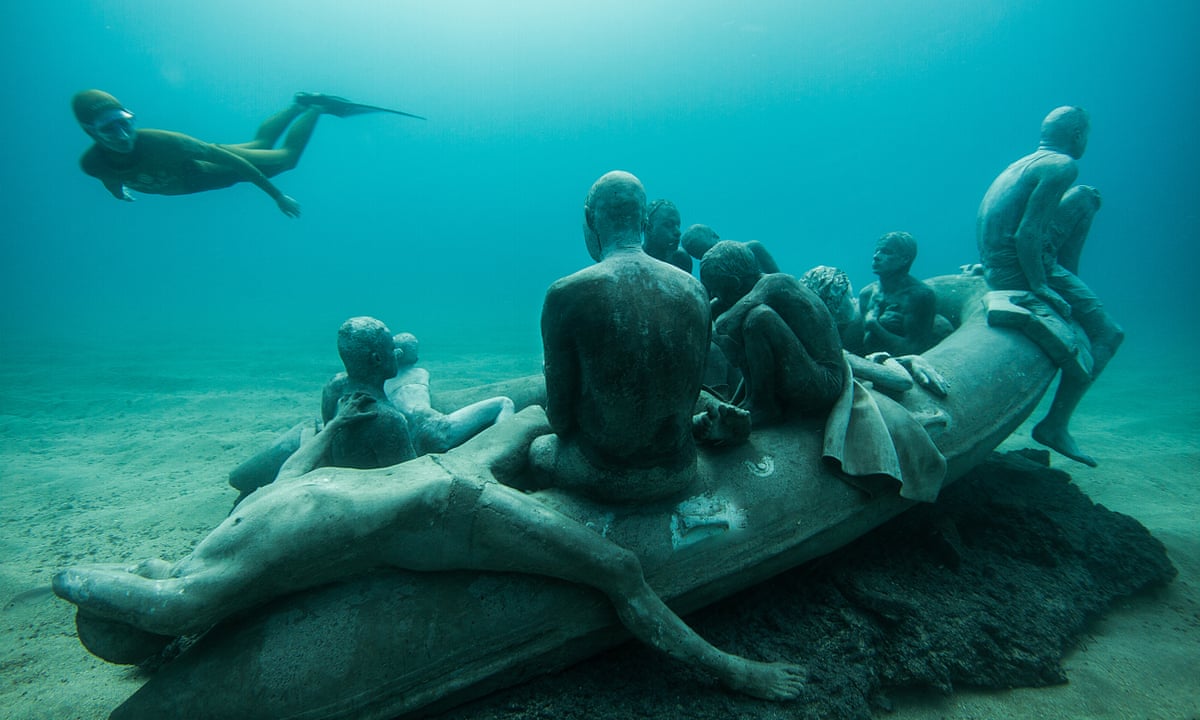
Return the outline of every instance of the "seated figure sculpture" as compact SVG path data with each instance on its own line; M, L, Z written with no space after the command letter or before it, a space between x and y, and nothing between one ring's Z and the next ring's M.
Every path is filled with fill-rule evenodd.
M668 263L691 274L693 262L687 252L680 248L681 232L681 217L678 209L672 201L664 199L657 199L649 204L644 232L643 250L652 257Z
M683 233L680 240L681 247L690 255L697 260L701 260L704 254L716 244L720 239L719 235L709 226L701 224L694 224ZM781 271L778 265L762 243L753 239L744 243L754 254L763 273L773 273Z
M863 322L863 349L866 353L881 351L897 356L921 353L929 349L952 330L944 320L942 329L938 332L935 298L932 289L909 272L917 254L917 243L911 234L904 232L888 232L877 241L872 260L872 269L880 279L866 286L860 295L859 301Z
M354 393L362 393L378 403L378 411L369 422L356 424L333 438L329 448L327 464L341 467L362 468L384 467L415 457L407 418L391 405L384 390L384 382L396 374L398 367L394 351L392 334L385 324L375 318L362 316L347 319L338 330L337 345L339 355L346 369L327 382L322 394L322 418L327 424L337 412L340 399Z
M419 346L417 338L410 333L400 333L393 337L398 373L384 383L384 390L392 405L407 419L409 431L416 454L441 453L459 445L486 428L514 415L514 402L506 397L488 398L446 414L437 411L431 406L430 376L428 370L417 366Z
M712 342L703 385L723 397L732 397L742 378L739 370L731 364L720 347ZM689 254L698 260L719 241L719 237L713 229L706 225L693 225L683 234L681 242ZM767 273L779 272L778 265L762 243L758 241L742 242L754 255L762 272ZM727 308L710 303L710 314L715 318Z
M672 495L690 486L695 481L697 449L693 435L693 421L710 339L709 309L704 289L694 278L647 255L642 248L642 231L646 224L646 198L641 182L628 172L614 171L603 176L592 185L584 204L585 240L595 264L557 281L547 291L541 318L548 417L553 432L535 441L530 453L540 484L576 489L595 498L617 502L638 502Z
M178 563L152 559L132 565L91 565L69 568L53 577L54 593L80 607L80 623L96 622L97 631L112 635L156 635L164 639L201 632L225 618L282 595L383 568L429 571L470 569L543 575L594 587L610 598L621 621L635 636L675 658L709 672L731 688L763 699L795 698L803 684L803 669L792 664L756 662L718 650L694 633L647 584L637 556L535 498L498 482L522 468L532 438L548 430L544 411L532 406L442 456L426 456L388 468L363 471L328 468L265 488L251 496ZM368 421L380 406L363 393L341 403L336 421L350 425Z
M752 424L758 426L801 413L823 413L833 406L847 381L841 343L831 314L819 297L795 278L783 273L763 274L753 253L742 243L722 240L705 254L701 262L701 279L715 307L728 307L715 321L714 337L730 360L742 370L744 397L741 406L750 411Z
M241 492L235 506L258 488L271 483L280 477L291 477L299 473L297 467L333 466L363 468L383 467L416 457L407 418L391 405L384 390L384 380L395 375L398 366L392 347L391 333L381 321L367 317L355 317L344 322L338 332L337 349L346 369L329 380L323 389L321 418L300 423L284 433L230 473L229 483ZM341 400L355 393L363 395L379 406L369 421L337 426L331 434L329 425L338 411ZM327 434L323 452L316 456L306 451L303 460L291 457L313 439L315 434Z
M843 270L822 265L810 269L801 276L800 281L821 298L836 322L846 358L856 379L871 382L874 387L889 393L903 393L910 389L914 382L937 396L946 396L949 387L939 372L919 354L894 357L885 352L877 352L864 356L860 355L862 344L862 319L849 277Z
M703 254L720 240L719 235L709 226L702 224L693 224L682 233L680 239L680 247L694 259L699 260L703 257Z
M1036 151L1017 160L1000 173L987 190L978 211L977 240L986 281L995 290L1026 290L1065 319L1075 318L1090 340L1093 365L1090 379L1062 373L1050 410L1033 430L1034 440L1080 463L1095 467L1095 459L1081 451L1068 429L1071 416L1093 381L1102 373L1124 339L1124 332L1107 312L1094 292L1068 267L1077 268L1079 254L1100 198L1093 188L1067 193L1078 174L1076 162L1086 150L1090 120L1085 110L1065 105L1052 111L1042 122L1040 143Z

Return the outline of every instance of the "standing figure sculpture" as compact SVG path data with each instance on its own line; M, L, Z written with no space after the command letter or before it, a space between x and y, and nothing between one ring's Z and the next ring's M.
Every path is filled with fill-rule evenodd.
M641 182L628 172L612 171L594 182L584 205L586 243L595 264L557 281L547 291L541 319L549 423L554 433L537 439L530 452L541 484L570 488L607 501L636 502L668 496L687 488L695 481L697 452L693 434L693 420L710 339L710 318L705 290L693 277L647 255L642 248L642 231L646 224L646 198Z
M755 427L801 413L822 413L831 408L839 396L847 377L837 325L822 300L794 277L783 273L763 274L753 252L744 243L721 241L705 254L700 267L701 279L715 307L728 307L715 321L714 338L729 358L742 371L745 396L742 406L749 410Z
M1059 260L1061 252L1072 267L1077 267L1078 255L1095 210L1099 207L1099 196L1091 189L1067 194L1078 173L1076 162L1086 151L1090 117L1079 107L1059 107L1043 119L1039 149L1008 166L989 186L978 211L977 240L987 283L996 290L1026 290L1043 301L1065 319L1075 318L1091 342L1093 369L1090 379L1063 374L1048 414L1034 427L1033 439L1067 457L1093 467L1097 461L1081 451L1069 432L1069 421L1080 400L1111 359L1125 337L1123 331L1108 314L1096 294Z
M859 304L863 317L863 353L882 351L897 356L923 353L937 343L938 338L935 332L936 306L934 293L926 284L911 274L910 270L917 254L917 243L911 234L904 232L888 232L877 241L872 260L872 270L880 279L866 286L860 294Z
M81 168L86 174L98 178L117 200L134 201L129 190L162 195L189 194L228 187L241 182L253 183L271 197L286 216L299 217L300 204L280 190L268 179L296 167L322 113L341 117L376 112L384 112L424 119L409 113L350 102L342 97L313 93L297 93L292 105L267 119L259 128L253 140L238 144L214 144L173 131L136 128L133 114L111 95L101 90L92 89L79 92L73 98L72 107L79 126L96 142L81 158ZM286 130L287 134L281 146L275 147Z

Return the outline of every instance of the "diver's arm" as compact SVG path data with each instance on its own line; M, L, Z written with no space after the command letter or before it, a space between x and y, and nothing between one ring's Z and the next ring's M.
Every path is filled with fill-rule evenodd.
M290 217L298 217L300 213L300 206L296 201L283 193L254 165L242 157L215 144L206 144L206 153L199 161L207 162L232 171L242 180L253 183L274 199L282 212Z
M133 202L135 199L124 186L120 180L114 179L102 179L104 186L116 199L129 202Z
M106 169L106 165L99 159L97 150L95 146L84 154L80 161L80 168L86 175L97 178L115 199L131 202L135 199L124 186L123 182L120 178L113 175Z

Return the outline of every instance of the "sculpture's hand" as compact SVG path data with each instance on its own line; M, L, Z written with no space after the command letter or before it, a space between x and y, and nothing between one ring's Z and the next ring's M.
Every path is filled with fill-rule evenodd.
M1070 320L1072 314L1070 306L1057 292L1048 286L1043 286L1033 290L1033 294L1051 306L1052 309L1065 320Z
M982 264L978 263L970 263L959 266L963 274L971 276L982 276L984 273L984 268Z
M281 195L277 201L277 205L284 214L290 217L295 218L300 216L300 204L292 198L286 195Z
M917 384L939 397L945 397L948 393L949 386L946 380L932 365L920 355L906 355L895 358L909 373Z
M377 399L368 394L360 392L354 392L340 398L338 402L338 411L334 418L330 421L329 426L337 423L342 425L361 421L373 417L378 414Z

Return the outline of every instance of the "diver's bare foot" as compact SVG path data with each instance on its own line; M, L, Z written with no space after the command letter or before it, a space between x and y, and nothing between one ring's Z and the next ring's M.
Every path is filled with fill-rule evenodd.
M1098 463L1094 458L1082 452L1065 427L1057 427L1042 421L1035 426L1032 432L1032 436L1034 440L1071 459L1091 467L1097 467Z
M796 698L800 693L804 685L806 674L804 668L798 665L781 662L769 663L752 661L742 658L736 658L737 662L733 671L733 677L727 678L725 682L732 689L758 698L770 700L787 700Z

